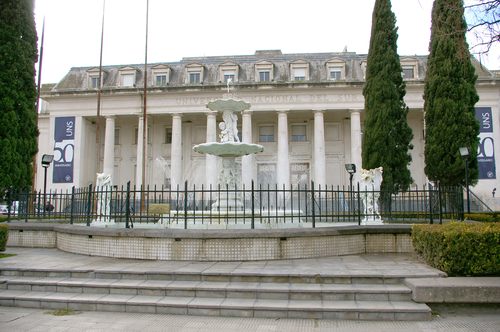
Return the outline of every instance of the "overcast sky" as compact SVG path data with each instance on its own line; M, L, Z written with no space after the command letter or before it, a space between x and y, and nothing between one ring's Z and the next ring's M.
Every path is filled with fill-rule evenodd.
M348 51L363 54L368 52L373 7L375 0L310 0L304 1L270 0L149 0L149 11L148 63L180 61L184 57L226 55L243 55L254 54L255 50L280 49L285 53L341 52L346 46ZM99 66L99 57L103 0L35 0L35 16L40 43L43 20L45 16L45 34L42 77L42 83L52 83L60 81L71 67ZM145 32L146 0L106 0L105 11L103 65L143 64L145 57ZM399 29L398 50L399 55L424 55L428 53L431 19L432 0L391 0ZM500 69L500 52L496 51L483 61L489 69Z

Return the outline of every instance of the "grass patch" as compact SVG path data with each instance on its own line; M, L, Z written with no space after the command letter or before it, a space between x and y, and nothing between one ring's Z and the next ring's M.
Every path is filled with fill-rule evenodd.
M80 312L75 311L71 309L56 309L58 310L49 311L45 313L48 314L55 316L65 316L78 314Z
M0 259L2 258L13 257L11 256L16 256L16 254L2 253L0 253Z

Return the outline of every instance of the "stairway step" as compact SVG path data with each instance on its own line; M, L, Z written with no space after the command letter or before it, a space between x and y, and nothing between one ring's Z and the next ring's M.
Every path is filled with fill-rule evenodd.
M350 271L340 271L335 274L322 274L307 272L300 274L290 274L277 271L262 273L253 270L248 272L238 271L234 272L230 271L172 271L144 271L140 272L136 271L111 270L101 269L92 270L86 269L77 269L67 270L54 268L48 269L35 269L17 268L2 268L0 276L49 277L107 279L150 280L200 281L239 282L278 282L301 283L344 284L399 284L406 278L435 277L439 275L425 272L421 273L404 274L396 272L390 275L367 271L354 274Z
M394 300L411 300L411 291L407 286L400 284L313 284L299 283L231 282L187 281L133 280L48 277L43 278L33 277L4 277L0 281L0 288L11 290L16 290L50 292L89 293L160 296L208 297L223 298L254 298L296 300Z
M160 313L198 315L217 315L246 317L291 318L307 318L381 320L430 320L430 308L424 304L414 303L410 301L358 301L354 300L346 301L298 300L255 299L223 298L187 297L154 296L113 294L101 294L42 292L12 290L0 290L0 305L25 307L125 312Z

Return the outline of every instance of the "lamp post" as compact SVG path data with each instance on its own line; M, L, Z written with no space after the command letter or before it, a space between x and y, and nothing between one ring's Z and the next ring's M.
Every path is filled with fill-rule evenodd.
M465 177L466 195L467 209L467 213L470 214L470 207L469 190L468 179L469 175L468 168L468 161L470 156L469 149L466 147L460 147L459 150L461 156L465 161Z
M350 187L349 194L350 192L349 208L352 212L353 209L352 208L353 201L352 197L353 187L352 183L354 174L356 173L356 165L352 163L350 164L345 164L345 168L346 170L349 174Z
M47 174L47 170L50 165L52 162L54 157L53 155L45 154L41 156L43 157L42 158L41 162L43 169L44 167L44 191L43 210L45 214L46 198L46 194Z

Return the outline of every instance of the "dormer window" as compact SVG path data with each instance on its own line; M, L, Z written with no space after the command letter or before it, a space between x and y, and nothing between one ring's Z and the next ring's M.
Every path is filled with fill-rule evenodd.
M136 77L137 69L132 67L124 67L119 70L120 78L120 86L123 87L135 87L136 85Z
M346 67L344 61L340 59L331 59L326 63L327 71L327 79L332 81L345 80Z
M413 59L402 59L401 62L402 71L402 75L404 80L411 80L418 79L418 61Z
M153 82L154 86L159 86L159 87L168 85L170 76L170 69L168 66L164 65L157 65L152 68Z
M203 81L204 68L202 65L198 64L190 64L186 66L186 75L185 83L188 84L201 84Z
M99 83L99 68L92 68L87 71L88 79L87 87L90 89L98 89L102 86ZM103 83L105 71L102 71L101 80Z
M291 80L294 81L305 81L309 80L309 64L301 59L290 64Z
M273 81L274 77L273 76L273 64L270 62L264 61L262 61L255 64L255 78L257 82L268 82Z
M239 68L237 64L230 62L228 62L221 65L220 65L219 69L219 73L220 81L226 83L229 79L233 82L237 82L238 80L238 70Z

